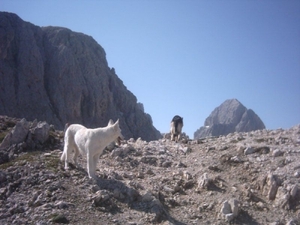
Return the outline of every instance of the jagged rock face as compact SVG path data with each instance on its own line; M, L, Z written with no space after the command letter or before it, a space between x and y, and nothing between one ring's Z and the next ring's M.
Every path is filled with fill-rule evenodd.
M145 113L135 97L124 85L116 74L114 69L110 69L106 60L106 55L104 50L92 37L60 27L39 27L23 21L15 14L0 12L0 84L1 94L0 99L1 103L0 114L22 118L44 120L55 125L58 129L62 129L65 123L79 123L92 128L102 126L106 126L109 119L120 119L121 129L125 138L136 138L140 137L145 140L152 140L160 138L161 134L153 127L151 116Z
M247 132L256 130L265 129L265 126L261 119L257 116L253 110L248 109L237 100L235 99L227 100L218 107L214 109L214 110L210 115L205 121L204 126L197 130L194 134L194 139L197 139L209 136L213 136L226 135L233 132Z

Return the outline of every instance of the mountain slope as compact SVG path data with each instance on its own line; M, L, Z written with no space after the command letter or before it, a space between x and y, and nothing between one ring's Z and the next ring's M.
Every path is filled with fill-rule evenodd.
M64 165L60 160L63 147L63 132L49 128L46 122L33 122L0 116L0 136L7 135L0 146L0 224L51 224L58 223L81 224L158 224L167 225L213 224L220 225L231 224L235 225L246 224L290 225L299 224L300 204L300 165L299 160L300 148L300 125L284 130L260 130L243 133L232 133L226 136L205 138L186 143L177 143L164 139L147 142L139 139L123 141L120 146L109 146L100 157L97 166L97 179L89 179L87 175L86 155L78 158L79 167L76 168L70 164L70 170L64 170ZM8 155L7 160L1 162L4 155ZM48 136L36 135L29 134L44 134L48 132ZM31 146L36 145L35 150Z

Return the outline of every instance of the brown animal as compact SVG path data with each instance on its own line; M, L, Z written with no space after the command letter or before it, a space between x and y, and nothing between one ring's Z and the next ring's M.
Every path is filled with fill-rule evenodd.
M174 116L171 122L171 126L170 130L171 136L171 140L173 141L175 140L176 142L179 141L180 138L183 125L183 117L181 117L177 115L175 116Z

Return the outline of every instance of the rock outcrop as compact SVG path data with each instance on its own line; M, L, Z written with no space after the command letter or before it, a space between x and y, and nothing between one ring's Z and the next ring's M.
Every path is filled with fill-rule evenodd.
M13 13L0 12L0 88L1 92L0 99L0 114L31 120L45 120L54 125L59 129L63 128L65 123L79 123L91 128L105 126L109 120L119 118L124 138L141 138L148 141L160 138L161 134L153 127L151 116L145 113L141 104L137 103L137 98L126 88L113 69L108 67L105 51L92 37L60 27L39 27L24 21Z
M46 121L41 121L37 122L37 120L31 122L24 119L12 119L6 116L0 116L0 124L2 125L0 128L0 164L7 162L15 158L19 153L38 150L48 148L52 149L61 145L63 136L63 132L61 131L59 132L54 130L54 127L49 125ZM10 127L15 126L12 128Z
M226 135L233 132L247 132L257 130L265 129L265 126L261 119L257 116L253 110L247 108L243 105L236 99L227 100L218 107L214 109L210 115L205 121L204 126L197 130L194 134L194 139L197 139L205 137L212 136Z

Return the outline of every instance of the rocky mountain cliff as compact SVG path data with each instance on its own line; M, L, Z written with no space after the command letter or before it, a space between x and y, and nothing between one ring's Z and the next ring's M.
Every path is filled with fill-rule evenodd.
M102 126L106 126L109 119L120 119L121 129L125 138L141 138L148 141L160 138L161 134L153 126L151 116L144 112L142 104L137 102L137 98L126 88L113 69L109 68L104 50L92 37L60 27L39 27L24 21L13 13L0 12L0 88L1 92L0 99L0 114L32 120L45 120L54 125L59 129L63 128L65 123L79 123L91 128Z
M218 107L213 110L213 111L205 121L204 125L194 133L194 139L197 139L209 136L213 136L226 135L230 133L237 132L247 132L256 130L265 129L265 126L261 119L257 116L253 110L247 108L243 105L236 99L227 100Z

